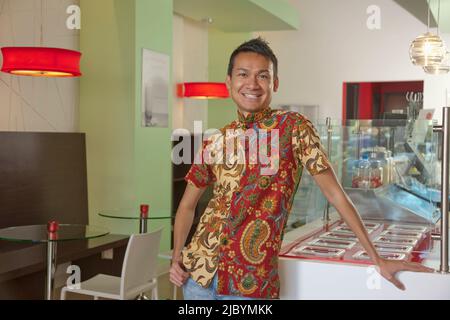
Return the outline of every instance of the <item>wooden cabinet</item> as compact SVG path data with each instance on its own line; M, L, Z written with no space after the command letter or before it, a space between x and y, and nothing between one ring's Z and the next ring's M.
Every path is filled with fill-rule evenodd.
M189 163L182 163L177 165L172 162L172 215L175 216L180 202L184 193L187 183L184 179L190 168L192 163L193 163L194 157L198 150L194 150L194 135L184 136L178 141L173 142L173 148L179 143L183 143L183 139L189 139L190 151L190 159ZM212 187L208 187L200 199L196 208L195 213L194 221L186 241L187 245L189 243L196 229L199 222L201 216L207 207L208 203L212 196ZM178 156L183 157L182 150ZM172 237L172 246L173 244L173 235ZM173 223L176 220L172 219Z

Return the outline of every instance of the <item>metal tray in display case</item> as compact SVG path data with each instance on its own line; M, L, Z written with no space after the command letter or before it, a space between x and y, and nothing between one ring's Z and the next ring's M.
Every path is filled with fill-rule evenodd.
M391 236L379 236L373 240L376 243L385 244L404 245L413 246L413 247L417 245L419 239L415 238L410 238Z
M340 225L331 230L331 231L336 232L346 233L350 234L354 234L354 233L348 226L344 225ZM374 230L375 229L366 228L368 233L371 234Z
M298 255L303 255L321 257L334 258L338 258L345 254L345 250L341 249L333 248L318 247L312 246L298 246L291 251L291 253Z
M354 234L342 232L327 232L323 234L318 238L331 239L348 241L358 241L357 237Z
M382 252L392 252L410 254L413 249L413 247L411 246L405 245L383 244L378 243L374 243L374 247L375 247L377 251Z
M428 228L424 226L416 225L398 224L393 224L388 227L388 230L396 230L408 231L424 233L424 232L428 231Z
M379 228L382 224L381 223L377 223L371 222L363 221L364 226L368 229L372 229L375 230Z
M402 253L390 252L381 252L379 254L381 258L389 260L405 260L406 258L406 254ZM367 253L365 251L361 250L362 251L359 251L355 254L353 256L354 259L359 260L369 260L371 259Z
M398 229L395 229L391 230L386 230L381 233L382 236L402 237L410 238L421 239L423 235L422 233L414 231L407 231Z
M342 240L330 239L318 238L308 243L308 245L324 247L331 248L347 249L351 249L356 243L355 241Z

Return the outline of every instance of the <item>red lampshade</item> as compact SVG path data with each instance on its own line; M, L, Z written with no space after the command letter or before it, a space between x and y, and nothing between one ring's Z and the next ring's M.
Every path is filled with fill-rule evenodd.
M184 83L184 91L183 95L184 97L200 99L221 99L228 98L229 96L228 90L225 83L206 82L191 82L187 83Z
M3 56L3 65L1 71L4 72L17 75L33 76L50 77L76 77L81 76L79 64L80 64L81 52L58 48L36 47L3 47L1 49Z

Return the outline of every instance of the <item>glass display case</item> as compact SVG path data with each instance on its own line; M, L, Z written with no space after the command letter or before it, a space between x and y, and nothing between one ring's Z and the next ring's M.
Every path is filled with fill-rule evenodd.
M410 121L404 120L352 120L345 123L329 120L316 122L315 125L335 171L345 191L355 205L378 252L387 259L421 262L432 249L433 245L432 236L436 229L436 224L440 217L440 168L438 135L433 132L433 121L423 120ZM361 264L368 264L372 263L353 232L342 220L334 208L329 205L311 176L305 170L293 204L291 214L288 220L285 235L291 241L285 241L280 253L280 257L300 259L327 260Z

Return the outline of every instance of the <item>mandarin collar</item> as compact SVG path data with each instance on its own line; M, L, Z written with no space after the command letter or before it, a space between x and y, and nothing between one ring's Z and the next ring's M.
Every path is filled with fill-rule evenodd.
M260 111L254 113L250 113L246 116L244 116L242 112L239 110L237 111L238 115L238 120L240 123L248 125L249 124L261 121L265 119L270 116L271 112L272 111L270 107L266 107L266 108Z

